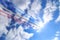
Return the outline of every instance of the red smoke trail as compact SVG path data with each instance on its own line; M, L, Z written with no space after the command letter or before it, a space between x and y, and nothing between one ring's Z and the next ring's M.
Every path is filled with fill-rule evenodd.
M19 16L17 14L17 16L16 16L14 17L15 21L19 23L20 24L21 24L27 21L27 19L21 16L21 17ZM12 14L10 14L10 13L3 10L0 10L1 13L0 14L1 15L5 17L8 17L8 19L11 18ZM38 26L37 25L31 22L29 24L34 27L34 26ZM19 20L19 18L16 17L18 16L19 17L20 17L20 19L23 19L25 21ZM5 15L4 16L4 14L5 14ZM28 24L27 23L27 25L28 25Z

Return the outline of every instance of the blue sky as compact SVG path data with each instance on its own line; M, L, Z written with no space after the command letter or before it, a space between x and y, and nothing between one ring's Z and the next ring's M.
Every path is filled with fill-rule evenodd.
M59 15L59 9L58 8L53 12L54 14L53 14L53 20L50 21L48 24L45 25L45 27L43 28L42 32L36 33L34 35L30 40L33 40L34 39L34 40L52 40L53 37L55 37L55 33L56 33L56 31L60 31L60 22L57 23L55 21ZM44 9L46 5L47 2L46 2L46 0L42 0L42 4L41 5L42 5L42 9ZM40 12L41 14L39 14L43 16L43 13L42 12ZM57 3L58 3L58 0L54 0L56 2L57 1ZM40 16L41 18L43 17ZM52 2L52 1L51 1ZM58 5L58 4L57 4ZM58 7L58 6L57 6ZM43 10L42 10L43 11ZM29 32L29 31L28 32Z
M1 5L0 5L1 6L0 8L0 11L2 9L3 10L4 10L4 11L9 13L9 15L12 14L11 18L8 18L6 13L6 15L2 12L3 13L0 13L1 14L7 16L5 17L0 16L2 18L0 18L2 21L0 21L1 22L0 25L1 23L0 27L1 25L0 30L0 40L27 40L25 39L30 40L60 40L59 38L60 38L59 34L60 36L60 13L59 8L60 10L59 6L60 8L59 2L60 4L59 0L29 0L23 1L25 0L20 0L20 1L24 3L20 3L23 5L21 5L17 2L19 2L19 0L16 1L14 0L10 1L13 2L12 4L8 1L4 2L6 1L2 2L4 1L2 0L0 3ZM3 19L7 20L6 23L6 25L4 20L1 19ZM18 21L14 20L17 18ZM7 9L5 11L4 8L5 8ZM8 12L9 9L10 12ZM3 6L2 8L2 5L1 7L2 4ZM20 19L20 24L19 22ZM6 6L5 4L6 2ZM22 15L22 19L21 17Z

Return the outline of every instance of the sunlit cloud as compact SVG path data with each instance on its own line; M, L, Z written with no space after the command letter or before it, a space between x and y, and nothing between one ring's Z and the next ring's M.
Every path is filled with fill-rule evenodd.
M44 27L45 29L45 25L51 21L52 19L53 21L53 13L57 8L55 3L54 2L52 3L51 1L47 1L46 7L43 9L42 8L41 4L39 0L34 0L34 1L31 5L31 9L29 9L28 5L30 4L30 0L12 0L13 2L18 8L19 9L23 10L22 12L22 14L25 9L27 9L28 10L27 15L23 16L23 17L27 19L26 22L28 22L30 17L31 17L35 20L33 24L32 22L30 23L32 28L38 32L40 32ZM0 37L4 32L6 35L6 40L28 40L35 34L33 33L29 33L24 31L24 29L21 25L16 29L17 28L12 29L14 28L10 29L10 30L9 32L6 28L6 26L10 24L7 24L10 22L6 14L0 13ZM39 16L41 9L43 10L43 14L42 19L39 17ZM16 11L17 14L15 15L18 20L21 16L20 13L19 13ZM58 34L54 35L57 37L53 38L53 40L58 40L57 35L58 37ZM60 20L60 16L58 16L58 19L57 17L56 22L59 22ZM23 21L25 21L25 19L20 19ZM26 25L26 29L29 29L27 27ZM4 14L5 16L6 17L3 16ZM43 21L41 20L43 19ZM0 7L0 9L1 9L1 8ZM16 7L16 9L17 9L17 8ZM18 15L18 16L17 17L17 15ZM58 33L58 32L57 31L57 33Z
M39 26L35 27L35 28L41 29L45 27L43 26L48 23L52 20L53 20L53 13L57 8L54 2L53 4L51 1L47 1L46 7L42 10L44 11L43 18L43 23L41 19L37 17L38 20L40 20L35 23Z
M50 2L47 2L46 6L44 10L44 14L43 19L44 19L44 23L48 23L49 21L53 20L53 13L57 8L55 4Z
M56 23L60 22L60 14L57 19L55 21Z

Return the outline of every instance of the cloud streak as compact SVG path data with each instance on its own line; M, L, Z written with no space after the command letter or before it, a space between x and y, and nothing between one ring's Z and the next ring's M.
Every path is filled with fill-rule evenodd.
M7 35L6 38L6 40L29 40L29 38L33 36L33 33L28 33L22 30L24 30L21 26L17 29L14 28L14 30L11 29Z
M28 19L26 22L28 22L30 17L31 17L35 20L33 24L31 21L30 25L32 28L38 32L39 32L44 28L47 23L49 23L52 19L53 21L53 13L57 8L54 2L52 3L51 1L47 1L46 7L43 9L42 8L41 4L39 0L35 0L31 5L31 6L30 10L28 6L30 4L30 0L25 0L27 1L23 0L15 0L17 1L13 0L14 2L13 3L17 5L20 9L24 11L26 8L28 10L27 14L22 17ZM9 22L8 20L10 20L6 17L2 17L4 16L0 15L1 16L0 19L0 27L1 25L0 30L0 37L4 32L6 35L6 40L28 40L35 34L33 33L29 33L24 31L24 29L21 25L16 29L17 28L12 29L11 28L9 32L6 28L6 24L7 26ZM43 10L43 14L42 19L39 17L39 16L41 9ZM16 11L17 14L14 16L17 16L17 18L20 18L21 17L20 13L19 13ZM60 15L56 20L57 23L60 19ZM22 19L20 20L24 21L26 20ZM17 15L18 15L20 16L18 17ZM57 40L57 38L54 39ZM23 11L22 13L24 13ZM41 20L43 19L43 21ZM28 27L27 25L26 27ZM1 9L1 8L0 7L0 9ZM23 23L22 22L22 24L23 24ZM1 31L2 31L2 32L1 33Z
M45 25L51 21L53 20L53 13L57 8L54 2L52 3L51 1L47 1L46 7L43 9L44 13L42 19L43 17L43 21L42 22L41 17L40 19L38 15L37 20L40 20L35 22L37 26L33 28L36 29L38 29L36 30L44 28L44 24ZM36 14L36 16L37 16L37 15Z
M59 21L60 23L60 14L57 19L54 21L58 23Z

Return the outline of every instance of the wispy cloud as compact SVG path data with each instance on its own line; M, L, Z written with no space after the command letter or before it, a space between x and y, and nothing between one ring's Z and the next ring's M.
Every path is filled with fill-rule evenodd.
M51 21L52 19L53 21L53 13L57 8L54 2L52 3L51 1L47 1L46 7L42 10L44 11L43 18L43 22L38 16L37 19L40 20L36 22L37 27L36 25L34 29L38 29L36 30L44 28L44 25Z
M51 39L54 40L59 40L58 37L53 38L55 39Z
M48 23L49 21L53 20L53 13L57 8L55 4L49 1L49 3L48 1L44 10L44 14L43 19L44 19L44 23Z
M60 14L57 19L56 18L55 22L60 22Z
M55 37L51 40L59 40L60 32L58 31L56 31Z
M8 30L7 32L6 25L8 25L8 18L4 16L0 15L0 37L3 33L6 34L7 34Z
M23 28L21 26L17 29L12 30L12 28L7 35L6 40L27 40L34 35L32 34L34 33L29 33L25 32Z
M12 0L12 1L14 4L15 5L19 8L24 11L27 7L28 8L29 3L30 5L30 0Z
M32 25L32 27L34 30L37 30L37 32L41 31L42 28L44 28L45 24L46 24L52 20L53 20L53 13L57 8L54 2L53 3L49 1L47 1L46 7L43 9L43 12L44 14L43 14L43 17L42 17L43 21L41 20L41 18L39 17L39 12L42 7L41 7L40 1L36 0L32 3L32 5L31 5L31 9L28 9L28 14L24 16L25 19L25 16L28 16L29 15L29 17L33 17L35 19L35 22L34 22L36 25L33 24L32 23L30 23ZM28 39L29 40L34 35L33 33L28 33L24 31L24 28L22 26L19 26L17 30L15 27L14 29L10 29L10 31L7 31L6 27L5 26L8 25L8 19L7 18L0 15L1 16L0 18L1 20L0 20L0 35L2 35L2 32L6 33L7 36L6 36L6 40L25 40ZM25 9L28 8L28 5L30 3L30 0L13 0L14 2L13 3L15 3L19 8L24 11ZM20 13L17 13L17 15L19 15L19 17L17 16L18 19L21 15L19 15ZM57 19L58 22L60 20L60 16ZM22 19L22 21L25 21ZM57 38L54 39L57 40ZM7 34L7 32L9 33ZM3 31L1 32L1 31ZM0 8L1 9L1 8ZM16 15L15 15L16 16ZM29 19L29 18L28 18ZM27 20L28 21L28 20Z
M40 11L41 7L41 2L40 4L39 0L35 0L32 4L31 6L31 10L35 12L36 13L38 13Z

